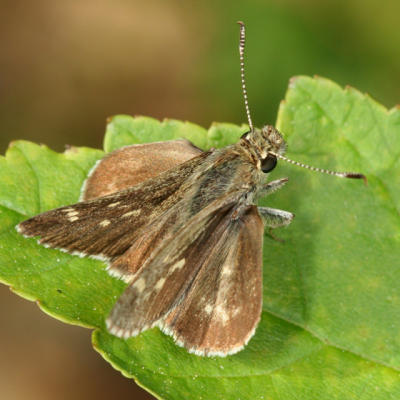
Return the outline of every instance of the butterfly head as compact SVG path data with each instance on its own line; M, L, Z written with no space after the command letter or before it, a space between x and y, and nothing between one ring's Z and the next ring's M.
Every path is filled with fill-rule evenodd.
M286 144L280 132L274 127L270 125L266 125L261 129L255 129L242 135L242 140L248 142L259 160L260 160L260 167L263 172L268 172L275 168L277 161L277 155L283 155L286 150Z

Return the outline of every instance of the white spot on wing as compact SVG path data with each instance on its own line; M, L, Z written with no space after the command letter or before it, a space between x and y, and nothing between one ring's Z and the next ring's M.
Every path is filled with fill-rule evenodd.
M79 219L80 218L76 216L72 216L67 219L71 222L73 222Z
M225 264L223 269L222 272L222 276L228 276L232 274L233 270L232 266L229 264Z
M133 287L135 287L139 293L142 293L146 286L145 280L143 278L139 278L134 284Z
M67 207L69 208L66 208L60 211L68 213L76 211L75 210L75 209L71 207Z
M160 279L159 279L155 286L156 291L157 290L160 290L163 286L166 280L166 278L162 278Z
M208 315L210 315L213 309L213 306L211 304L207 304L204 309L205 313Z
M170 271L169 272L171 273L175 271L176 270L180 270L185 264L185 260L184 258L180 260L174 264L170 267Z
M118 201L113 203L112 203L107 206L110 208L112 208L118 205L119 203L120 205L120 201Z
M139 209L137 210L133 210L122 215L122 217L126 217L137 216L140 214L141 210Z
M106 219L106 220L101 221L99 224L101 227L105 227L109 225L110 225L111 222L110 221Z
M241 307L238 307L232 311L231 316L232 318L237 316L240 312L241 311Z
M219 304L215 309L215 316L221 321L223 325L229 320L229 316L225 309L222 305Z

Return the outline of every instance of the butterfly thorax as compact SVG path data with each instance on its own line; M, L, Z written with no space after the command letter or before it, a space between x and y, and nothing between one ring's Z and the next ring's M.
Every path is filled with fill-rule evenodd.
M243 135L239 142L225 148L211 151L201 162L191 178L191 182L187 182L182 189L188 199L190 197L191 211L192 216L207 205L228 193L233 192L238 192L238 207L252 205L266 180L266 173L273 169L276 163L275 153L283 153L285 149L285 143L279 132L273 126L267 126L260 130L255 130ZM275 163L272 167L268 168L272 158Z
M184 183L181 190L184 194L183 201L186 205L190 204L191 214L195 214L213 201L223 197L228 193L237 192L245 193L251 190L252 187L256 187L260 179L259 172L250 161L246 152L236 144L222 149L217 149L209 153L207 157L202 160L189 180Z

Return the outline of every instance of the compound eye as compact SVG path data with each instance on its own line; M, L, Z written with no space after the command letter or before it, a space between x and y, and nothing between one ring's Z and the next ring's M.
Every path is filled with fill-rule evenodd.
M261 160L261 168L264 173L267 173L271 171L276 167L277 163L277 159L274 155L270 155L270 153L265 159Z

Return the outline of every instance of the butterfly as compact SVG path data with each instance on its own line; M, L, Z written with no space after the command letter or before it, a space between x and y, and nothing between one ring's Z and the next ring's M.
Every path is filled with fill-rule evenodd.
M284 186L289 179L285 178L267 182L268 173L276 167L279 158L307 168L351 178L366 178L362 175L354 173L337 173L303 165L284 156L286 145L281 133L270 124L261 129L254 128L249 113L244 77L243 55L245 30L241 22L240 39L240 54L243 89L250 130L243 135L238 142L221 149L202 151L186 140L177 140L128 146L112 152L95 165L84 184L80 202L42 213L19 224L17 230L26 237L40 237L38 242L44 246L61 249L69 253L103 259L110 274L124 280L128 285L109 314L106 323L109 332L121 338L129 338L155 326L174 338L175 342L193 353L203 356L225 356L240 351L253 336L260 319L262 304L262 254L264 230L288 225L294 217L290 212L256 205L257 199L268 195Z

